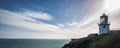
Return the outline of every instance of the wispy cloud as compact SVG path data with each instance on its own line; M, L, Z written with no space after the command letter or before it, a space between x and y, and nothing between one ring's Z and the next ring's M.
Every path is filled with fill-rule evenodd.
M84 21L82 24L78 22L68 22L60 24L59 23L56 25L48 24L41 21L40 20L52 21L53 20L52 16L49 15L49 14L41 12L37 12L29 10L26 10L22 12L15 12L3 9L0 9L0 16L1 20L0 18L0 23L14 26L26 28L34 30L38 31L36 32L38 33L34 32L31 32L31 33L28 31L24 32L20 31L9 31L12 33L7 33L8 35L6 36L10 38L13 37L13 39L15 35L16 36L19 38L23 36L27 36L26 37L22 37L25 38L29 37L27 38L74 38L78 37L77 38L86 36L88 34L84 33L87 32L85 31L89 29L88 26L89 25L91 24L86 24ZM40 19L39 21L35 19L36 18ZM3 33L1 34L7 34L5 33L1 32Z
M7 10L1 9L0 10L0 23L9 25L21 27L30 29L35 30L36 30L40 33L38 34L43 34L44 35L49 34L47 37L49 37L50 35L54 35L52 36L60 34L61 35L62 35L61 32L62 31L61 28L60 29L57 25L47 24L41 21L39 21L33 18L39 18L37 19L51 21L53 19L49 14L41 12L36 12L28 10L27 11L19 12L15 12ZM30 33L24 33L20 35L22 36L23 34L27 34L26 35ZM44 37L45 37L47 36L43 36L39 35L39 36ZM11 33L10 34L13 32L11 31L10 30ZM31 37L30 35L28 38ZM35 35L34 33L33 37Z
M77 38L84 37L91 33L98 33L98 28L99 18L105 11L104 12L104 7L103 5L104 1L102 0L91 0L93 1L89 0L91 1L85 1L85 2L81 4L82 3L76 3L76 2L68 6L67 7L69 8L65 8L64 13L62 9L60 9L60 12L54 12L56 13L54 14L62 12L60 13L64 15L63 16L68 16L65 18L66 20L58 19L63 23L59 22L55 22L54 24L46 23L42 20L44 20L48 22L54 21L57 20L59 20L55 18L59 18L60 17L53 18L56 17L49 14L49 13L38 11L34 11L26 9L24 11L20 11L18 12L2 9L0 9L0 22L1 24L5 24L11 26L15 26L19 29L17 30L21 30L22 31L11 31L10 29L10 32L2 31L0 31L0 37L17 38ZM117 11L105 13L109 16L109 22L111 22L111 26L110 24L111 29L120 29L119 24L120 24L119 17L120 19L120 14L119 10ZM27 29L24 31L22 30L24 29ZM31 31L31 30L35 30L36 31ZM22 27L23 29L21 29ZM5 36L6 35L8 36Z
M37 18L43 20L48 20L48 21L52 20L52 18L49 14L40 12L36 12L28 10L27 11L19 12L14 12L2 9L0 9L0 16L1 20L0 18L0 23L2 23L6 24L19 26L29 28L40 30L46 30L44 29L53 30L50 28L55 28L53 29L58 28L56 26L48 24L46 24L40 21L38 21L35 19L33 18ZM26 22L26 20L27 20L27 21ZM42 29L39 29L40 28Z

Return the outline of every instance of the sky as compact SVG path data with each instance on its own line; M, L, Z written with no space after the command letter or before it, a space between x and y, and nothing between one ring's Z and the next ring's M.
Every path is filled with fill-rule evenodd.
M108 14L110 25L111 23L110 28L112 30L116 30L120 29L120 15L119 17L120 13L120 0L0 0L0 38L26 38L49 39L63 39L80 38L85 37L89 34L94 33L98 33L99 30L98 29L99 17L104 13L106 13L107 16Z

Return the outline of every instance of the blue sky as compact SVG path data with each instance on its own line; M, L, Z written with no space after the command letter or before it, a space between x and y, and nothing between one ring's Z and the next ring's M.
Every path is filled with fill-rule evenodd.
M97 24L99 21L99 16L103 14L104 12L111 16L110 19L111 17L110 21L111 21L120 20L118 19L113 19L115 18L119 18L119 16L117 16L119 13L118 11L120 7L116 2L119 2L119 0L114 0L115 3L110 3L114 1L113 0L107 1L109 0L99 0L101 1L95 0L0 0L0 38L33 38L56 39L62 39L77 38L84 37L91 33L96 33L98 32L98 28ZM115 29L119 29L119 27L114 26L116 25L110 25ZM118 24L119 22L120 21L116 21L116 22L112 24ZM112 9L111 4L115 6ZM116 14L112 12L117 12L117 14ZM114 16L115 14L116 16Z

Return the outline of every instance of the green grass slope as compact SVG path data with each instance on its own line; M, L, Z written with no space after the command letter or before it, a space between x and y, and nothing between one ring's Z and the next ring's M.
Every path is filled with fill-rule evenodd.
M120 32L108 32L110 33L106 34L99 35L95 37L91 38L87 37L79 39L73 40L67 44L62 47L63 48L120 48Z

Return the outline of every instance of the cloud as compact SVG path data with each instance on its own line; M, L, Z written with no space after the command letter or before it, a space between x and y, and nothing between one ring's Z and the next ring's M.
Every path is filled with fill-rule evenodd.
M50 30L56 29L54 28L58 29L59 29L59 28L55 26L50 24L46 24L42 22L32 18L37 18L43 20L49 20L47 21L52 20L51 16L46 13L38 12L31 11L29 10L21 12L14 12L6 10L0 9L0 16L1 20L0 18L0 23L12 25L24 27L29 28L40 30L47 30L45 29ZM53 29L51 29L52 27ZM26 22L26 20L27 20L27 21ZM39 29L40 28L42 29Z
M62 36L64 35L64 33L63 34L61 28L58 27L57 25L48 24L41 21L40 20L46 20L46 21L51 21L53 18L49 14L46 13L43 13L43 12L35 12L35 11L30 11L31 10L23 11L23 12L13 12L13 11L5 10L5 9L0 9L0 22L2 24L10 25L10 26L17 26L19 28L19 27L22 27L22 28L28 28L28 29L36 30L37 32L40 32L38 34L35 32L31 34L32 36L29 35L30 34L29 31L26 31L26 32L22 32L22 30L21 31L16 31L15 33L14 31L11 31L8 33L7 34L9 34L9 35L7 35L9 37L9 36L12 36L14 38L15 36L14 36L16 34L19 37L21 36L22 37L22 36L27 36L28 38L31 37L32 38L32 36L33 36L34 39L35 37L39 36L40 39L42 37L42 38L45 37L45 38L52 38L53 37L53 38L56 38L56 37L60 38ZM5 35L6 33L1 31L1 33ZM33 18L37 18L40 19L40 20L37 20ZM34 34L34 35L32 35L32 34ZM52 36L52 37L49 36ZM56 36L56 37L53 36ZM10 33L10 32L12 32ZM13 34L15 34L13 35ZM38 34L40 34L38 35ZM34 37L34 36L36 36ZM17 33L18 32L18 33Z
M98 27L99 17L103 14L102 10L103 12L102 8L103 9L102 7L103 1L99 1L93 0L91 1L87 1L82 4L85 5L81 7L81 3L73 4L70 6L68 7L71 7L66 9L68 10L65 10L65 13L62 13L66 16L70 16L67 18L71 19L68 21L63 22L65 23L57 23L57 26L61 28L62 32L64 32L66 36L70 37L71 38L79 38L84 37L91 33L98 33Z
M103 12L102 11L103 7L102 9L102 3L104 2L100 1L93 0L91 1L83 2L85 3L82 10L81 11L79 7L80 7L79 5L78 9L73 9L71 10L75 11L79 13L73 15L75 16L71 18L73 19L69 24L66 24L71 26L72 24L72 27L70 28L63 29L67 31L72 35L69 37L75 38L84 37L91 33L98 33L98 28L99 16L101 16ZM77 20L78 21L74 21L74 19ZM74 7L72 8L77 8L75 7ZM77 18L73 18L76 17L77 16ZM81 18L79 17L82 16Z
M48 21L52 20L52 16L50 16L50 15L46 13L38 12L28 10L24 10L26 11L20 12L18 13L21 14L22 16L22 14L28 18L28 17L31 18L29 17L38 18L42 20L48 20Z
M15 26L29 29L36 30L34 31L28 31L22 32L23 29L20 30L22 31L11 31L11 33L7 32L2 32L1 30L1 35L0 37L6 37L13 38L11 37L26 38L79 38L84 37L91 33L98 33L99 30L98 29L99 25L98 27L99 20L100 18L99 17L105 12L104 9L103 4L103 0L97 1L99 0L93 0L91 1L92 0L85 2L83 7L82 9L80 5L78 4L80 3L74 4L72 4L69 9L69 6L66 11L63 13L63 10L62 12L64 15L64 16L68 16L69 20L68 21L60 20L64 22L65 23L57 23L57 21L54 25L52 24L46 23L40 20L44 20L49 22L54 20L54 17L47 13L46 13L39 11L35 11L27 10L27 9L23 11L19 12L15 12L3 9L0 9L0 23L12 26ZM113 11L115 12L110 12L106 14L109 16L109 22L111 22L111 26L110 24L111 29L120 29L119 25L120 23L119 19L120 17L120 12L118 11ZM7 36L3 36L5 35L9 35ZM3 33L4 35L2 35Z
M120 9L117 10L112 12L110 12L108 13L110 26L111 28L111 30L120 30L120 26L119 28L120 24Z
M82 12L81 10L81 6L78 5L78 2L76 7L75 5L77 4L70 6L71 7L70 9L68 8L65 13L65 16L69 16L70 14L71 19L70 17L70 21L65 21L65 23L56 23L56 25L48 24L41 21L42 20L51 21L55 19L50 15L48 13L44 13L39 11L39 12L28 10L27 10L20 12L15 12L7 10L1 9L0 10L0 23L11 25L20 27L27 28L31 29L36 30L41 33L37 33L33 32L35 33L32 32L31 34L34 34L34 37L47 38L77 38L84 37L91 33L95 32L96 34L97 30L96 30L98 26L97 25L98 22L96 21L100 20L98 18L100 13L97 13L101 10L98 11L98 10L99 9L94 6L100 5L96 3L97 5L91 4L94 2L89 2L89 1L86 3L84 3L84 7L82 8ZM16 34L18 33L14 32L12 33L14 33L20 37L20 34L24 35L28 37L31 37L30 33L28 34L23 32L23 33ZM88 11L87 13L86 10L87 8L88 10ZM89 9L88 8L90 7L88 6L92 7ZM93 9L92 6L95 7ZM94 3L96 2L95 0Z
M119 14L120 15L119 9L118 11L111 12L107 12L107 14L104 7L104 1L103 0L99 1L94 0L90 1L89 1L84 5L89 6L84 9L88 8L86 12L82 13L86 15L82 15L85 16L81 19L77 19L73 17L72 16L73 21L66 23L66 26L71 26L73 27L66 28L63 30L69 33L71 38L73 37L74 38L84 37L91 33L98 33L99 32L99 28L98 24L100 20L99 16L100 18L101 14L102 16L104 12L105 13L109 16L109 22L111 22L110 28L112 29L110 30L117 29L117 30L120 29L119 25L120 27L119 23L120 24L119 18L120 18ZM80 13L79 15L77 14L74 15L75 17L81 15ZM79 22L73 20L75 19L79 21ZM78 9L74 9L74 11L76 10Z

